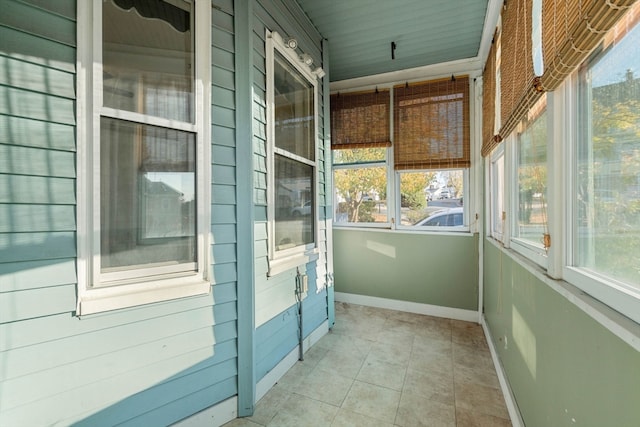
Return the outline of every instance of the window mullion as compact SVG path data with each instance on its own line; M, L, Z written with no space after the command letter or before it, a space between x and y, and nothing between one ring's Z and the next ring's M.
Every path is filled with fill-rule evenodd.
M316 166L316 162L308 159L302 156L297 155L288 151L274 146L273 149L274 154L277 154L308 165L311 166L315 167Z
M103 106L100 110L100 115L106 117L138 123L190 132L196 132L197 128L196 124L166 119L149 115L122 110L106 107Z

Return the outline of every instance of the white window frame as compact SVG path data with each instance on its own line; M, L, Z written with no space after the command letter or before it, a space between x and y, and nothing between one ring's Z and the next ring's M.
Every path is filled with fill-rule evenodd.
M210 261L209 249L210 219L210 118L211 82L210 71L211 7L206 0L193 0L195 72L194 88L195 94L195 115L193 124L180 122L102 107L102 0L78 1L77 35L78 39L77 73L78 113L77 127L78 149L77 197L78 247L78 294L76 312L78 316L138 305L209 293L211 288L209 279ZM196 135L196 187L197 261L188 272L183 268L155 268L130 270L115 274L100 274L100 116L133 121L146 125L151 125L191 132Z
M511 219L509 222L509 235L510 247L517 252L544 268L548 268L548 255L542 243L536 244L524 239L519 238L517 230L519 223L518 219L519 183L518 169L519 165L518 157L520 142L517 135L520 130L524 131L520 123L509 137L506 143L512 147L508 160L509 165L505 167L505 173L508 177L507 180L513 183L509 191L507 217ZM548 119L553 115L553 110L550 102L546 102L547 118L547 172L552 166L550 159L550 154L553 149L552 143L553 133L552 121ZM549 212L549 206L550 200L547 200L547 212ZM547 188L552 184L547 182ZM549 222L548 216L546 221Z
M319 258L318 242L319 230L318 214L319 210L318 201L319 180L318 161L318 131L319 109L318 79L325 75L321 68L312 69L304 61L309 57L304 54L299 54L296 49L289 46L278 32L266 30L266 84L267 114L267 172L268 200L275 200L275 153L313 167L313 201L314 209L312 213L314 232L314 242L279 251L276 251L275 240L275 202L268 203L267 209L268 227L268 243L269 263L268 276L273 276L313 261ZM286 151L275 146L274 78L273 80L275 54L276 50L301 74L305 77L313 87L314 99L314 157L313 161Z
M502 124L501 123L501 39L502 25L501 18L501 14L498 20L495 44L496 48L495 67L495 72L494 79L495 83L494 88L495 88L494 95L494 135L498 135Z
M374 166L386 167L387 183L387 222L382 223L360 222L353 223L343 222L333 222L333 228L358 229L378 229L420 234L431 233L441 234L446 233L453 236L469 235L476 226L477 219L473 218L474 206L477 202L477 195L472 194L471 187L475 184L474 163L466 168L456 168L452 170L463 170L463 183L464 187L463 194L463 227L416 227L401 225L399 220L401 207L400 184L400 172L419 172L444 171L452 169L425 169L396 171L394 165L393 141L391 145L386 151L386 156L384 161L341 164L333 162L331 174L338 169L355 169ZM394 128L394 86L399 83L410 83L403 80L402 82L396 81L379 85L354 88L355 91L380 89L390 89L390 133L393 140ZM470 149L473 154L476 139L473 123L476 105L472 102L474 90L473 80L474 74L460 69L460 73L469 73L470 95ZM450 76L450 71L442 75L438 74L419 77L410 81L422 82ZM332 194L334 205L334 215L337 204L337 195L334 181L332 189Z
M333 184L332 192L334 211L334 216L338 207L337 191L335 187L335 178L333 175L336 170L354 169L352 170L377 167L381 167L385 169L385 173L387 182L387 221L378 223L372 222L339 222L333 221L333 226L337 228L376 228L389 229L391 226L393 207L395 203L394 193L391 184L393 181L392 163L393 159L391 148L385 148L385 158L378 161L374 161L351 163L336 163L334 159L332 162L332 180ZM332 155L338 150L332 150Z
M504 144L499 144L491 153L489 159L488 177L487 181L489 185L489 229L490 236L504 244L508 239L508 235L507 200L506 194L507 194L505 175L507 166ZM502 170L502 176L499 175L499 170L497 166L501 162ZM496 225L500 224L500 230Z
M564 248L562 275L563 279L637 323L640 323L640 290L630 285L582 267L575 265L576 211L575 201L570 195L576 194L577 148L580 138L579 128L582 124L579 115L583 110L579 93L582 72L598 61L607 52L602 52L587 60L579 70L572 74L565 84L567 85L564 110L564 123L567 123L566 130L566 138L572 143L566 144L564 152L566 176L564 187L568 196L566 200L566 209L563 221L565 233L564 237L566 244Z
M467 206L462 205L463 211L463 226L457 226L453 227L447 226L419 226L421 227L402 225L399 220L395 221L395 228L399 230L417 232L417 233L434 232L440 233L445 232L450 232L454 234L466 233L470 233L469 214L470 210L468 206L470 202L470 168L455 168L453 169L431 169L409 170L396 171L394 179L394 189L395 195L394 200L396 200L395 218L401 218L401 206L400 173L423 172L440 172L452 170L457 171L462 169L463 175L463 201L466 201Z

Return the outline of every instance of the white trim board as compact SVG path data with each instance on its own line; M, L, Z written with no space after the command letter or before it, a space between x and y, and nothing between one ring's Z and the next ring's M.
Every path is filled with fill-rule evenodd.
M256 384L256 403L286 374L288 370L292 368L299 359L299 345L295 345L297 346L286 356ZM328 320L325 320L322 324L307 336L303 341L303 352L307 351L326 334L327 334L329 329Z
M362 295L338 292L335 292L335 301L394 310L445 318L478 323L479 316L477 311L446 307L420 303Z
M237 396L235 396L214 405L173 424L173 427L218 427L236 418L237 418L237 408L238 404L237 400Z
M481 323L490 352L507 408L510 418L513 427L524 427L525 425L518 407L517 403L507 379L506 374L500 361L490 333L489 328L484 315L481 315Z

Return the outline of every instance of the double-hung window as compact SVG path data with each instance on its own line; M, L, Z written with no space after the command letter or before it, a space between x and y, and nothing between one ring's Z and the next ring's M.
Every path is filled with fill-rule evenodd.
M208 225L209 111L209 34L210 10L205 1L176 0L143 2L119 0L78 2L78 61L79 159L78 196L79 287L78 314L84 314L208 292Z
M568 267L565 271L565 278L572 283L577 283L587 292L636 321L640 322L640 81L638 73L638 59L640 55L640 26L636 7L634 16L622 22L605 37L602 49L581 68L578 77L576 139L571 158L572 186L568 192L571 196L569 228Z
M269 228L269 276L305 263L317 257L317 151L316 147L317 129L317 78L305 61L307 56L298 56L295 50L285 44L278 33L267 32L267 88L269 196L271 201L268 206Z

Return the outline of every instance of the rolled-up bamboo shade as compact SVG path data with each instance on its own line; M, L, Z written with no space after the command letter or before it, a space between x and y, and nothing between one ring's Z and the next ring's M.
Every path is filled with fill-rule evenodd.
M498 139L494 138L495 134L495 95L496 83L495 78L496 52L495 35L493 44L491 45L483 73L482 85L483 89L482 110L482 147L484 152L485 148L489 152L499 143Z
M572 71L576 69L601 42L607 33L615 24L634 4L637 0L575 0L557 1L545 0L543 7L543 51L546 64L544 74L541 79L542 89L552 91L562 83Z
M463 168L470 166L469 95L469 80L467 75L450 78L394 87L394 152L395 170L417 169L430 169Z
M338 149L369 148L376 147L387 147L391 145L390 132L390 90L373 90L372 91L343 94L335 94L331 96L331 149Z
M542 9L543 19L543 56L545 64L545 70L543 76L534 76L531 49L531 21L532 0L509 0L502 14L501 91L501 130L493 139L483 138L482 156L488 155L496 142L508 136L545 91L551 91L557 88L588 56L602 41L606 34L625 13L635 4L638 0L544 0ZM484 95L493 96L485 90Z
M503 10L502 25L501 48L501 127L498 139L508 136L527 112L530 107L534 104L539 96L533 87L533 83L535 78L532 58L532 42L531 38L532 26L532 0L509 0Z

